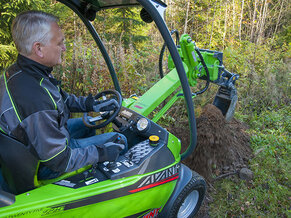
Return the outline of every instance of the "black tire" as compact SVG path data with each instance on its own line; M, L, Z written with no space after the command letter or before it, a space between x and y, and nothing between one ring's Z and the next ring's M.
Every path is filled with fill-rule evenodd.
M206 189L206 183L204 179L197 173L193 171L192 172L192 177L188 184L186 185L182 191L178 196L173 205L169 214L170 214L169 218L190 218L195 216L195 215L198 211L203 201L205 195Z

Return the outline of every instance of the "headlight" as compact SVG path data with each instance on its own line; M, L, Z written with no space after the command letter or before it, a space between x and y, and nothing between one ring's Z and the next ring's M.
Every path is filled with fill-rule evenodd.
M142 118L138 120L137 124L137 128L139 131L143 131L144 130L148 127L149 123L147 119L146 118Z

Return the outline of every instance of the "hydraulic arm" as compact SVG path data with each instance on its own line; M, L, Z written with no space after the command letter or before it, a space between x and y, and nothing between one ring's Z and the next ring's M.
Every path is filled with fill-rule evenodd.
M179 46L178 50L183 61L188 67L187 75L190 86L196 86L197 82L197 79L201 79L206 80L206 84L204 89L200 91L193 93L193 95L201 94L206 91L210 82L216 84L220 86L217 93L213 103L216 106L221 110L227 121L233 117L236 101L237 103L237 92L235 87L235 83L239 76L226 70L223 64L223 53L216 51L203 49L199 49L189 35L183 34L179 42ZM169 63L169 68L173 70L173 64L171 60L167 63Z
M239 76L226 70L223 65L223 53L221 52L203 49L199 49L189 35L185 34L181 36L181 37L177 46L180 56L183 62L186 74L187 74L189 85L193 87L197 85L197 80L201 79L206 81L206 85L203 89L192 94L193 97L206 91L210 82L218 85L219 88L215 97L213 104L218 107L226 118L226 120L230 120L232 118L237 100L237 92L235 87L235 83ZM174 63L170 55L168 61L168 67L170 71L167 75L161 75L162 79L158 82L150 89L140 97L135 99L128 99L124 103L127 107L140 113L145 116L149 115L156 108L169 96L176 91L178 92L164 105L164 107L155 114L153 121L158 121L167 110L176 102L178 98L183 97L183 95L180 89L180 83Z

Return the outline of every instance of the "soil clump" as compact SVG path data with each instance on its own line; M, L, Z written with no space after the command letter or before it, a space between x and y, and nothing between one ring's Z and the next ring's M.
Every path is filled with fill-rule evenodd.
M246 132L249 126L233 118L231 121L227 122L219 109L211 104L209 104L204 107L200 116L196 119L197 131L197 145L194 152L187 158L183 162L189 167L204 177L208 182L212 182L214 177L227 173L240 170L242 168L247 167L248 161L252 156L252 151L249 145L250 140L249 136ZM185 128L174 128L169 131L182 140L182 150L189 145L189 131L184 130L189 126L186 122L182 124Z
M248 160L252 158L252 151L250 147L250 138L246 131L249 127L247 125L238 120L233 118L231 121L227 122L219 109L215 105L209 104L204 107L200 116L196 119L197 131L197 144L193 153L182 162L193 170L197 172L205 178L208 185L207 192L203 203L197 215L197 217L209 218L209 204L212 200L211 193L212 185L217 179L224 178L228 176L239 175L240 170L244 168L248 168ZM182 142L182 151L185 151L190 142L188 122L184 121L179 124L179 128L175 127L169 128L171 133L178 137Z

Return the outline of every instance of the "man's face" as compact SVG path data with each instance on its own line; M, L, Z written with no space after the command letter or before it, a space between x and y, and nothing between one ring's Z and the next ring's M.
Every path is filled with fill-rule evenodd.
M57 23L52 23L51 26L51 31L52 37L50 41L47 45L42 45L43 59L43 61L42 59L44 65L49 67L53 67L62 63L62 57L61 59L62 52L66 51L66 48L64 44L64 35L61 29L58 25Z

